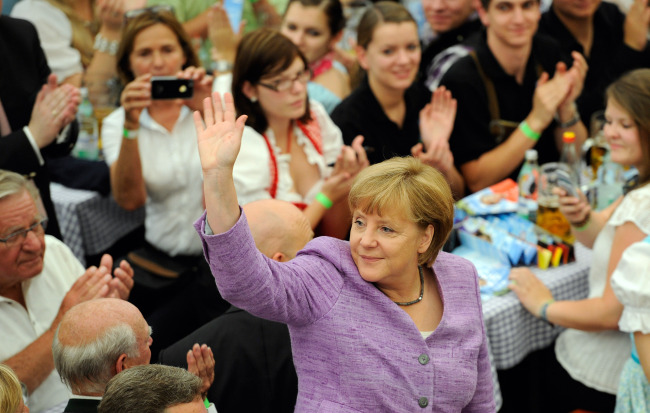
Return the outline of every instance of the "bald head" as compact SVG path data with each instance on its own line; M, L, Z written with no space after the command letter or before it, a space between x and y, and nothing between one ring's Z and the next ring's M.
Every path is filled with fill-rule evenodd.
M53 343L53 354L56 368L62 379L71 389L74 394L87 395L102 395L107 382L120 371L135 365L148 364L150 359L150 352L148 347L151 343L149 327L139 310L129 302L120 299L104 298L81 303L71 308L64 316L57 330Z
M288 202L272 199L268 199L248 203L243 207L256 245L259 251L269 257L278 261L287 261L295 257L298 251L304 247L313 236L313 232L305 215L294 205Z
M64 316L60 324L57 337L61 344L67 346L78 346L90 343L106 332L110 328L120 324L126 324L130 326L138 325L138 323L144 322L144 318L138 309L132 304L124 300L111 298L104 298L84 302L72 307Z

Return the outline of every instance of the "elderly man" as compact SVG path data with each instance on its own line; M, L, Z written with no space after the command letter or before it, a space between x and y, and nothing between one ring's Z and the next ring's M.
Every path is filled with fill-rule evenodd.
M108 384L105 395L97 410L101 413L203 413L207 412L201 397L201 380L190 373L180 368L161 365L143 365L135 367L115 376Z
M62 318L74 305L99 297L114 297L126 299L133 284L131 267L123 261L111 277L112 258L106 254L102 259L100 267L91 267L85 270L69 249L55 238L44 234L47 219L37 208L39 196L35 188L19 174L0 170L0 245L0 269L0 361L10 366L25 385L29 393L29 406L34 413L67 400L69 393L54 368L51 346L55 331Z
M152 342L151 329L138 309L127 301L111 298L104 298L81 303L70 310L63 318L55 335L52 347L55 366L62 380L71 390L73 394L64 411L77 413L82 412L95 413L106 386L110 379L117 374L132 367L150 363L151 356L150 347ZM206 394L214 378L214 360L211 350L205 345L194 344L187 347L192 349L186 354L188 370L199 377L202 383L202 392Z
M183 362L184 349L196 340L207 343L215 350L217 375L208 395L220 413L267 413L293 412L297 393L297 379L293 362L287 325L258 318L238 308L231 307L225 314L205 325L173 345L160 352L159 361L166 364L181 366ZM272 199L250 202L243 207L257 248L268 257L283 262L294 258L313 236L309 223L299 209L290 203ZM254 403L250 401L251 394L256 394Z

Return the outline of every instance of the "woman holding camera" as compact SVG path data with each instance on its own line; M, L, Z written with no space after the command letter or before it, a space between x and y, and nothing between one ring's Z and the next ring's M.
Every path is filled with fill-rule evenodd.
M200 283L196 291L188 294L187 305L177 305L174 311L189 310L197 305L196 314L205 318L192 317L181 323L167 323L163 328L156 326L157 338L154 347L162 348L174 338L178 339L220 313L228 304L223 303L212 283L205 277L207 273L201 253L201 244L193 233L192 220L203 209L202 196L201 171L196 142L189 138L196 133L191 114L192 110L197 110L203 97L209 96L212 80L199 65L199 61L188 36L172 13L166 10L144 9L139 15L127 21L117 55L119 76L126 85L121 95L121 107L105 118L102 131L104 157L110 168L112 195L122 208L130 211L145 206L145 247L135 252L167 270L172 268L180 284L189 280ZM191 99L152 99L152 76L169 76L193 80L194 93ZM142 286L137 264L132 301L141 296L138 289ZM160 305L170 307L162 296L160 302L148 308L139 307L149 322L148 314ZM177 333L167 340L162 336L168 327ZM147 303L156 295L142 293ZM171 295L176 298L183 294L174 290ZM179 277L189 272L197 277ZM157 357L155 349L151 352Z

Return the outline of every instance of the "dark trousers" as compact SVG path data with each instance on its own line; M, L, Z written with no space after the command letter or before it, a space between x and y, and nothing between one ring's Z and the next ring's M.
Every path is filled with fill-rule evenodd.
M503 406L499 413L519 412L536 413L567 413L577 409L600 413L610 413L614 411L616 399L614 395L593 389L573 379L557 360L554 352L555 342L548 347L532 353L525 358L520 364L510 369L497 371L503 398Z
M152 363L156 363L160 350L169 346L203 325L225 312L231 306L221 296L217 289L209 267L203 256L186 256L166 257L189 269L177 278L172 279L155 276L134 266L134 286L128 300L139 309L153 330L153 343L151 347ZM155 248L148 244L144 248Z

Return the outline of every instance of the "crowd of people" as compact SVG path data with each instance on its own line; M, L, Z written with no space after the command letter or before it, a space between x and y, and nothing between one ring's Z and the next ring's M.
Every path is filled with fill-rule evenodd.
M0 22L0 179L0 294L0 412L318 412L370 411L495 412L497 407L477 270L471 262L443 250L454 225L454 203L461 198L519 174L527 150L537 149L540 163L559 161L564 133L573 132L578 148L586 141L593 116L604 111L604 132L612 162L638 170L638 182L607 208L595 211L585 195L553 190L578 242L593 250L587 299L559 301L528 267L512 269L509 287L531 315L564 329L544 355L544 367L533 386L541 394L539 412L650 412L649 238L650 232L650 6L647 0L631 0L625 7L597 0L578 3L568 0L422 0L420 9L393 1L364 2L361 18L346 20L361 5L349 0L245 0L238 4L242 17L231 26L232 4L162 0L18 0ZM51 180L83 186L89 178L110 182L110 195L123 210L145 209L144 238L121 256L104 255L85 269L64 241L49 190ZM102 160L82 163L69 156L79 133L76 117L83 86L96 100L107 84L119 86L119 96L104 96L115 108L101 123ZM191 98L156 98L151 79L163 76L190 81ZM418 22L426 22L434 37L423 38ZM506 412L519 409L504 399Z

